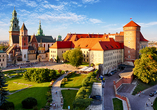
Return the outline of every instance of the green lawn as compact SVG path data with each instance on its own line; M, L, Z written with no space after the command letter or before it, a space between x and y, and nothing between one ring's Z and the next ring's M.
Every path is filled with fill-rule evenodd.
M89 63L85 62L81 62L83 63L79 66L89 66ZM65 62L65 64L70 64L70 62Z
M137 85L132 94L133 95L134 95L140 92L141 91L142 91L148 88L157 84L157 80L156 82L151 82L148 84L141 82L143 81L137 80L138 85Z
M6 79L8 86L5 88L11 92L13 92L26 87L29 85L31 85L32 85L32 86L28 88L18 92L11 95L6 96L9 98L7 100L14 103L15 107L15 110L32 110L30 109L23 109L22 107L22 103L21 105L22 100L23 100L28 97L33 97L37 99L38 105L37 105L39 110L46 105L47 100L46 99L46 94L48 90L48 86L50 85L50 82L39 83L27 81L28 80L24 80L22 76L17 76L13 78L6 78ZM2 72L5 73L13 73L14 75L14 70L10 70L12 71ZM15 83L18 82L18 84ZM27 85L24 84L29 84Z
M121 100L117 98L113 98L112 101L113 99L114 110L123 110L123 105Z
M73 103L74 99L75 101L75 95L76 97L77 90L61 90L61 92L63 96L64 100L63 109L68 109L68 106L70 106L70 110L73 110L73 105L72 107Z
M30 82L25 80L21 77L16 78L8 79L7 78L9 86L13 81L23 83L32 85L32 86L26 89L21 91L8 96L9 99L6 100L13 102L15 106L15 110L21 110L19 109L26 110L22 108L22 103L21 105L22 100L23 100L28 97L33 97L37 99L38 103L38 108L43 108L41 107L45 106L46 102L47 102L46 100L46 96L45 94L47 93L49 84L50 84L50 82L40 83ZM8 89L10 89L9 87Z
M73 74L72 77L71 75L69 79L68 77L68 80L65 84L65 85L61 87L66 88L78 88L82 87L82 82L87 76L87 74Z

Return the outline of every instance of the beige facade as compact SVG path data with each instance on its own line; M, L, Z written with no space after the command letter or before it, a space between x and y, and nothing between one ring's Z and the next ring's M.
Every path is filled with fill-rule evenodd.
M7 54L4 52L0 52L0 67L2 68L6 68L7 64Z
M28 54L28 60L36 60L36 54L34 53L35 54L31 53L33 54Z
M93 62L94 65L103 64L103 58L104 60L103 51L99 51L91 50L90 53L90 62L88 63L92 64Z
M107 73L112 71L113 70L117 69L118 65L122 63L124 61L123 56L124 58L124 50L122 49L116 49L114 50L110 50L104 51L104 59L102 65L103 63L103 67L104 73L102 74L107 74Z
M83 59L84 57L83 62L85 62L89 63L90 52L89 49L83 49L82 47L81 51L82 49Z

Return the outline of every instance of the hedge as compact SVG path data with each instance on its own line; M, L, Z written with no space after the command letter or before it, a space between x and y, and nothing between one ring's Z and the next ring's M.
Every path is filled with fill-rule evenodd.
M27 69L27 70L23 75L24 79L31 81L40 83L43 82L52 81L52 79L55 79L59 76L65 73L65 72L61 70L57 70L43 69Z
M74 110L83 110L88 107L93 99L89 98L90 95L92 90L92 86L93 82L95 82L96 79L95 78L97 74L97 70L93 72L91 72L89 73L87 77L86 77L82 83L82 86L79 90L76 95L75 100L73 103Z

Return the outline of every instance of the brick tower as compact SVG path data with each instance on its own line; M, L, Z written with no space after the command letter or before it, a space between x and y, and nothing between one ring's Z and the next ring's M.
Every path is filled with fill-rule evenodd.
M20 48L22 53L22 61L27 61L28 59L28 36L27 27L26 29L24 22L20 30L19 43Z
M13 38L12 40L13 36L15 39L20 39L18 38L19 36L19 19L18 21L17 14L15 8L14 9L12 13L12 18L10 22L11 22L11 26L9 28L9 45L12 46L13 44Z
M133 21L131 21L123 27L124 33L124 61L127 62L131 62L133 63L135 59L139 58L140 41L140 26Z

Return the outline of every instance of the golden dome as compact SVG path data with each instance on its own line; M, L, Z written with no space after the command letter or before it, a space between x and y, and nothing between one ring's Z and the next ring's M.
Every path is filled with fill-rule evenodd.
M43 47L38 47L38 50L44 50L45 52L45 48Z

